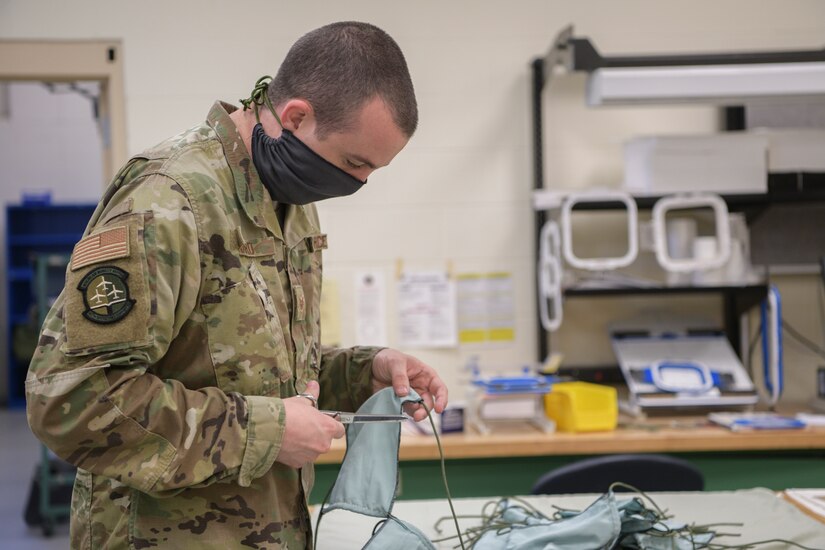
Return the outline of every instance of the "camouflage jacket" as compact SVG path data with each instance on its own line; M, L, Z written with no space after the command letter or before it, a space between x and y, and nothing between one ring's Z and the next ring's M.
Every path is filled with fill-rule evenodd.
M78 467L72 502L72 548L302 548L310 546L307 499L314 477L312 466L297 470L276 462L285 425L283 399L304 390L309 380L320 379L322 408L354 410L371 394L370 367L377 348L320 349L321 252L326 246L314 206L287 206L281 227L273 204L229 115L234 107L216 102L205 122L130 160L115 177L91 219L83 239L75 246L63 291L45 321L26 383L28 421L34 432L55 453Z

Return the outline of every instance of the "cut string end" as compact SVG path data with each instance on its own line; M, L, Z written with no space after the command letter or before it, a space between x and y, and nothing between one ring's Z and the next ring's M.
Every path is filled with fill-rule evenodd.
M258 79L255 84L249 98L239 100L245 111L250 109L254 112L257 122L260 123L259 106L265 105L272 113L281 127L284 127L280 118L273 106L267 92L272 79L268 74Z

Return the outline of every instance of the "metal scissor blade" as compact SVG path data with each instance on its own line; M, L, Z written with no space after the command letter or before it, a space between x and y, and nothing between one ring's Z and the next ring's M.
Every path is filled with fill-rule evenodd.
M402 422L408 418L405 414L361 414L346 412L321 410L320 412L332 417L344 424L375 422Z

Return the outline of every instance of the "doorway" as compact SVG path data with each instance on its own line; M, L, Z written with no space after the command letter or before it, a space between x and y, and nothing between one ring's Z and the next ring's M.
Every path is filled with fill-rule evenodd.
M66 41L0 40L0 132L0 158L4 160L0 166L0 239L4 250L0 257L0 273L4 274L0 288L0 348L11 352L12 338L17 320L13 323L9 291L12 275L7 264L6 204L20 204L23 191L35 200L50 198L56 203L95 203L106 184L126 159L123 77L120 41ZM17 363L12 373L13 353L2 353L0 357L0 402L10 402L9 380L19 378L24 372Z

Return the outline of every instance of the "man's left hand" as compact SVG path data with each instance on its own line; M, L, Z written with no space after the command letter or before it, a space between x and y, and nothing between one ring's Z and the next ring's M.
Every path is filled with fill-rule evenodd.
M377 391L390 386L394 387L395 394L402 397L408 395L410 386L421 396L428 409L432 409L438 413L442 413L447 404L448 394L447 387L434 369L416 358L393 349L383 349L375 356L372 366L372 374L373 390ZM412 415L415 421L420 421L427 417L427 412L418 403L406 411Z

